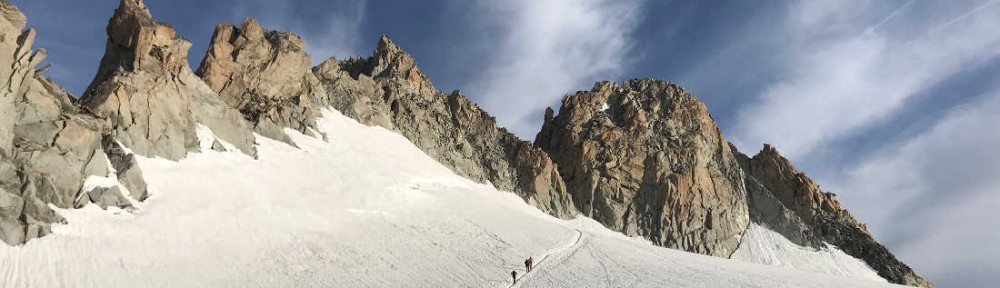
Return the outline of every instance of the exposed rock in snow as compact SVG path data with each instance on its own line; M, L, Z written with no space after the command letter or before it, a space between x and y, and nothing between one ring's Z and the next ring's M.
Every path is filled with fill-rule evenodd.
M112 141L111 137L107 137L104 142L105 152L108 156L110 162L115 171L118 182L127 189L130 198L140 201L145 200L148 195L147 187L141 170L136 161L135 155L131 152L122 147L120 143Z
M592 90L563 98L559 114L552 118L548 112L543 128L536 138L535 144L551 154L565 179L578 210L611 228L629 235L643 236L658 245L727 258L736 248L749 220L742 173L730 148L703 103L675 84L652 80L631 80L621 85L608 82L597 83ZM607 102L615 103L616 110L604 114L598 109Z
M96 204L103 209L107 209L109 207L121 207L119 208L131 207L131 203L124 195L118 186L113 186L109 187L98 187L86 193L90 201Z

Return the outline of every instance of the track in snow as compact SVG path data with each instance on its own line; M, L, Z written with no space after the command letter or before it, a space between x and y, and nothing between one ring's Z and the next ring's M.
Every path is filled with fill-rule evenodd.
M520 287L520 283L523 283L523 279L534 274L540 268L545 268L549 258L554 255L563 255L570 256L576 253L582 246L583 232L577 229L573 237L563 245L548 251L540 257L534 265L534 270L518 275L517 280L509 285L508 288L516 287Z

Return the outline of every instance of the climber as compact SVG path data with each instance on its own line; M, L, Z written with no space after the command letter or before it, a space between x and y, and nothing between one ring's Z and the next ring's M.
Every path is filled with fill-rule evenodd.
M513 283L517 284L516 283L517 279L517 273L515 269L513 272L512 270L511 276L512 274Z
M526 260L525 259L526 272L530 272L532 270L533 266L533 259L534 258L530 257Z

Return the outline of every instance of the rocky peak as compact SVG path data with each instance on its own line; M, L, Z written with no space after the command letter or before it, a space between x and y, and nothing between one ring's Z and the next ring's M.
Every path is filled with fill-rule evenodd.
M138 70L153 71L163 71L159 73L177 73L186 66L187 54L191 44L186 40L176 36L175 30L169 25L157 22L152 16L150 11L141 0L121 0L120 5L116 10L107 27L108 40L106 50L98 72L87 93L91 93L97 83L105 81L118 69L131 73Z
M257 132L267 137L284 141L294 145L281 128L288 127L311 135L319 114L318 105L323 103L321 88L310 67L311 58L305 51L305 42L294 33L266 30L255 20L248 16L238 28L228 22L217 25L209 49L197 73L225 102L239 110L254 127Z
M599 82L591 90L564 97L558 115L548 116L534 143L552 156L579 210L610 228L631 235L642 236L659 245L727 258L737 247L741 236L749 221L742 173L729 147L704 105L682 88L669 82L638 78L624 83Z
M375 79L381 79L385 82L393 82L404 93L433 94L436 90L428 77L422 74L412 56L389 39L386 35L381 35L377 47L372 57L364 60L358 59L351 59L341 64L356 80L361 73Z
M379 75L386 72L391 73L395 73L394 76L403 75L416 67L415 61L412 56L397 45L390 39L386 35L382 35L379 40L376 50L373 57L374 61L371 75Z
M254 154L253 137L245 123L236 111L221 102L216 94L194 75L187 63L187 53L191 43L178 36L170 26L156 21L141 0L122 0L107 28L108 37L106 51L93 81L80 101L85 108L107 121L114 138L137 153L146 156L157 156L175 160L183 158L187 152L199 149L195 132L197 122L208 126L221 138L231 143L247 154Z

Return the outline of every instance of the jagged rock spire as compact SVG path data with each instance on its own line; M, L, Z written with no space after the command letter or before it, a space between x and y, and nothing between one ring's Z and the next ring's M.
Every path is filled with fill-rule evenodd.
M110 20L106 29L108 37L105 54L102 60L97 74L84 95L92 93L96 86L105 81L117 70L132 72L139 70L161 73L178 73L182 69L187 67L187 53L191 46L190 42L177 36L175 30L169 25L157 22L152 16L150 11L141 0L121 0L120 5Z
M292 128L306 134L313 134L316 118L320 115L319 108L325 95L318 80L311 72L311 58L305 51L305 42L294 33L266 30L254 19L247 17L238 28L228 22L217 25L208 51L197 73L225 102L239 110L261 135L295 145L281 128Z
M82 105L100 117L108 120L115 139L139 154L146 156L157 156L175 160L183 158L187 152L199 149L195 124L200 123L210 127L221 138L231 143L245 153L254 154L253 137L246 124L235 110L221 102L216 94L194 75L187 63L187 55L191 43L177 35L173 28L166 24L157 22L141 0L122 0L110 21L107 28L108 37L106 51L94 80L81 99Z
M355 78L362 74L374 79L401 80L406 81L386 81L399 85L400 92L423 94L433 94L436 90L428 77L422 74L411 55L393 42L388 36L382 35L379 40L373 56L367 59L349 59L341 65Z

